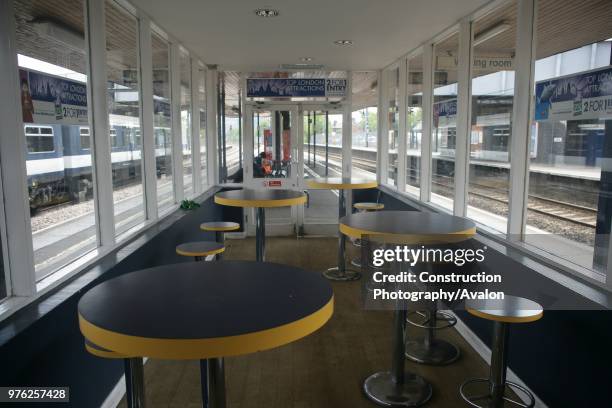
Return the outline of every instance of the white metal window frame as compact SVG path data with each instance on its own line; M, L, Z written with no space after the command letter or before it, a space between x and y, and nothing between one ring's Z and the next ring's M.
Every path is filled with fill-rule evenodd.
M120 246L123 241L160 220L157 207L155 147L153 124L153 93L151 36L152 24L161 31L155 31L170 43L172 69L178 58L179 40L164 32L162 27L141 10L125 0L112 0L134 15L138 24L138 65L142 145L143 151L143 176L145 221L119 236L115 236L113 201L111 154L106 77L105 0L84 0L84 22L88 81L89 121L92 161L92 176L94 187L94 207L97 247L37 282L35 274L33 248L28 199L24 140L13 136L24 131L18 104L4 104L0 111L0 173L0 230L5 276L7 296L0 300L0 321L93 264L104 255ZM16 28L12 1L0 1L0 89L3 95L15 95L11 100L19 101L17 52L15 46ZM216 133L216 105L209 102L214 99L216 69L207 69L205 86L207 105L207 135ZM174 98L175 84L172 88L173 129L178 124L179 132L173 131L173 142L181 143L180 122L180 98ZM175 200L174 210L182 197L182 160L172 160L179 165L173 168ZM215 170L215 138L207 137L209 170ZM194 120L192 115L191 127L192 147L199 146L199 120ZM190 53L192 67L205 66L198 55L187 47L180 45ZM200 175L201 164L198 155L192 155L194 162L193 172ZM209 171L206 178L209 186L214 184L217 176ZM194 196L203 192L203 183L194 183ZM192 107L200 101L193 93L197 88L192 86ZM173 146L173 151L182 153L182 149ZM179 73L178 69L173 69L172 75ZM10 183L1 176L10 177ZM22 183L13 182L22 179Z
M589 269L580 267L564 259L537 248L524 242L526 223L529 170L528 149L530 133L530 119L533 112L532 95L534 84L535 50L537 15L537 0L495 0L475 11L382 69L379 73L379 82L382 86L379 93L378 134L379 149L377 165L379 183L410 198L415 199L411 194L406 193L404 183L399 184L399 174L405 174L406 161L398 159L398 186L387 184L388 154L388 130L387 126L388 100L388 72L399 64L405 64L407 60L419 54L423 54L423 119L421 145L421 178L420 205L435 211L452 213L446 209L431 202L432 152L433 64L433 44L455 33L459 33L457 140L455 155L455 194L452 214L466 217L469 179L469 147L471 96L471 59L473 36L472 27L475 20L513 2L517 4L517 23L515 89L512 118L513 130L510 146L512 161L510 176L509 212L506 231L502 239L499 232L477 222L479 231L496 240L520 250L544 263L596 286L612 291L612 257L608 258L606 283L589 277ZM407 125L405 107L400 110L400 125ZM400 132L400 148L406 148L406 132ZM612 240L610 240L610 253L612 253ZM405 97L400 100L405 104Z

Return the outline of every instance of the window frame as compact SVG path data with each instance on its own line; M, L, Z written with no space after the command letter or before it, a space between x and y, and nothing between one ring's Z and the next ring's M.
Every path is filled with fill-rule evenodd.
M24 124L24 135L26 139L26 150L28 155L47 154L52 153L56 153L57 149L55 143L55 133L52 126L44 125ZM29 144L27 141L29 137L36 137L40 138L42 137L51 138L53 150L34 151L30 150ZM38 133L28 133L27 128L34 128L38 129ZM40 131L43 129L51 129L51 134L42 134Z

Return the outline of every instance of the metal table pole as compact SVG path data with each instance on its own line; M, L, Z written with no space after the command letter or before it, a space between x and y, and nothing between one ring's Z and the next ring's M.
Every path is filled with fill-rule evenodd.
M224 369L224 360L221 356L220 358L213 358L206 360L201 360L201 369L204 370L204 362L207 372L206 379L206 394L204 394L204 379L202 380L203 402L203 408L226 408L225 378Z
M256 261L261 262L265 261L265 208L257 207L256 210Z
M337 257L338 266L330 268L323 272L324 277L331 280L338 281L349 281L361 279L361 273L346 269L345 258L345 245L346 239L345 235L339 232L338 247L338 259ZM345 194L343 189L338 189L339 203L339 220L346 215Z
M371 400L379 405L387 407L413 407L421 405L427 402L432 397L432 386L422 377L413 373L405 371L405 344L406 310L404 305L398 303L394 312L394 330L392 367L391 371L378 372L372 375L365 380L363 386L364 391Z
M124 361L126 388L126 399L128 408L145 408L144 374L143 363L142 358L126 358Z

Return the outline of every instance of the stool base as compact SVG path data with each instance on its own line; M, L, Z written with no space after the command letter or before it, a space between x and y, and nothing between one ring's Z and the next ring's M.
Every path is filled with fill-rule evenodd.
M483 378L476 378L465 381L460 388L460 395L470 406L478 408L500 408L506 406L517 406L527 408L532 408L535 404L535 400L532 394L524 387L512 382L505 381L506 392L509 388L518 395L517 391L525 395L529 401L526 403L521 400L515 400L504 394L502 403L496 404L490 391L491 385L489 379ZM473 391L477 391L471 397L467 389L471 389Z
M405 373L405 381L401 384L397 384L394 379L391 372L379 372L370 376L364 381L363 388L367 397L374 402L379 405L387 407L415 407L426 403L432 397L432 386L421 377L412 373Z
M361 268L361 261L357 258L353 258L350 262L352 266L356 267L357 268Z
M425 338L420 338L418 339L408 339L406 343L406 350L405 357L413 361L421 364L440 365L447 365L457 360L460 355L459 349L453 344L441 339L433 338L427 342Z
M323 272L322 275L326 278L333 281L350 281L359 280L361 277L361 273L354 271L346 269L341 273L338 267L332 267Z

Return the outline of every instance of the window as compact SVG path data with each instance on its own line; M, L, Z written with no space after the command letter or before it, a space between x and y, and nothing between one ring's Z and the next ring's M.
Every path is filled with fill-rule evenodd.
M191 85L191 59L188 51L179 46L180 76L180 105L182 145L183 173L183 180L184 194L186 198L192 197L194 192L193 186L192 163L192 135L191 131L192 121Z
M241 98L239 87L240 77L238 72L230 71L219 72L219 106L225 107L218 112L219 115L218 120L220 131L218 148L219 177L222 182L232 182L235 180L240 180L240 175L242 167L242 147L243 149L241 124L242 114L240 106Z
M200 148L201 178L201 182L203 186L208 186L207 169L207 121L206 114L207 116L206 93L206 68L201 64L199 64L198 74L199 73L198 81L199 113L199 126Z
M165 36L157 27L152 26L151 31L153 80L153 99L154 113L153 120L155 144L156 173L157 201L158 211L162 213L172 208L175 203L174 196L174 186L172 172L172 125L171 92L170 45Z
M420 189L421 177L420 173L422 125L423 121L422 113L423 79L423 58L421 54L408 59L407 86L407 100L406 105L407 113L406 136L406 192L418 197L420 193Z
M377 72L372 71L352 72L352 100L353 108L362 107L352 112L352 177L376 179L376 160L378 127L377 123L378 101L378 83Z
M106 35L109 115L110 134L112 149L112 167L115 232L118 235L143 222L145 218L141 152L142 148L140 138L140 103L138 55L138 20L128 11L112 0L107 0L105 4L106 17L105 22Z
M612 191L612 173L603 164L612 158L612 111L602 108L601 102L610 95L612 72L611 62L612 10L607 2L589 0L579 3L567 0L540 0L538 4L536 30L536 46L535 83L529 155L529 193L525 237L526 242L538 248L589 270L591 277L603 281L608 260Z
M36 280L40 280L96 247L96 218L94 213L91 156L89 151L80 151L81 130L87 129L88 121L86 62L85 43L82 37L73 36L68 44L47 33L59 30L84 33L83 1L77 0L57 0L51 9L60 10L70 10L70 16L60 13L49 17L49 2L21 0L13 2L15 13L19 76L25 139L27 148L25 159L27 179L27 186ZM43 15L54 19L41 19ZM48 93L43 94L40 89L46 89ZM59 92L67 88L70 92Z
M81 127L79 130L79 137L80 145L81 149L90 149L91 147L91 139L89 129L88 127Z
M25 133L28 153L49 153L55 151L54 140L54 135L53 128L48 126L25 126Z
M514 97L514 61L516 34L516 21L517 5L513 2L480 18L473 23L471 125L469 136L469 179L467 216L501 233L506 233L507 227L509 192L509 172L510 166L509 149L512 132L511 122Z
M457 98L458 33L455 33L446 39L434 45L434 87L432 112L433 116L432 131L432 171L431 202L452 211L454 194L454 177L456 130Z
M399 67L396 67L387 72L387 89L388 111L387 119L388 127L388 169L387 182L392 185L397 185L397 174L398 170L397 165L398 160L397 159L399 139Z

